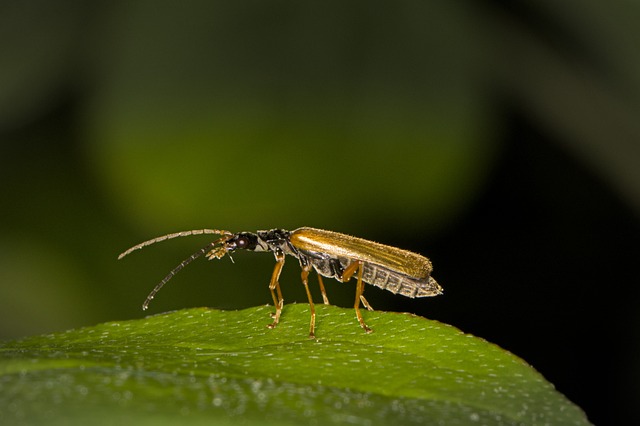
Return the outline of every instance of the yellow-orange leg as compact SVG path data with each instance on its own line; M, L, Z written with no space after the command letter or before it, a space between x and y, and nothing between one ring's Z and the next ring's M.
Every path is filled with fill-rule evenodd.
M301 278L304 285L307 295L310 307L311 316L310 323L310 327L309 338L311 339L315 338L315 322L316 316L315 309L311 294L309 289L308 282L308 278L309 272L311 268L309 265L303 267L301 274Z
M279 283L279 277L283 267L285 259L284 254L276 255L276 264L273 271L269 287L274 303L276 310L273 316L274 322L268 325L269 328L274 328L278 324L283 307L284 303Z
M318 276L319 286L320 288L324 304L328 305L330 304L328 299L321 275L319 273Z
M362 280L364 266L362 261L355 261L347 267L343 272L342 281L345 282L349 281L355 272L358 271L358 278L356 286L356 294L354 306L357 318L362 328L368 333L373 332L365 323L359 308L361 300L367 309L371 308L367 301L363 298L364 287L364 283Z
M360 297L360 299L367 310L371 311L375 311L374 310L369 303L365 298L364 295L361 294Z

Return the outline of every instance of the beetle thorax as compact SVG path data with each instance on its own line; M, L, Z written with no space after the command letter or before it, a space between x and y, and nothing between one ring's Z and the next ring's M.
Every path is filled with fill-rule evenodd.
M266 231L257 231L257 235L259 239L268 247L268 251L275 252L279 250L286 254L290 254L295 255L292 251L289 243L290 233L289 231L281 229L273 229Z

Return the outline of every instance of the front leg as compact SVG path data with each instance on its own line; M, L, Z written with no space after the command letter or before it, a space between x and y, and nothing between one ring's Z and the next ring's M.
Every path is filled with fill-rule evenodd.
M284 303L279 283L279 279L285 260L285 254L279 249L274 252L276 260L276 264L273 271L269 287L274 303L276 310L274 315L273 313L274 322L268 325L269 328L274 328L278 323L280 318Z

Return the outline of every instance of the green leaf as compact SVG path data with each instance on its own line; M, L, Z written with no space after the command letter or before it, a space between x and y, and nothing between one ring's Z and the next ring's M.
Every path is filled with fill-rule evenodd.
M309 305L286 305L279 326L268 330L272 308L265 305L240 311L222 311L202 308L182 310L137 320L112 322L86 328L0 344L0 424L197 424L286 425L344 423L363 425L386 424L408 425L413 424L589 424L584 414L525 362L500 348L447 325L408 314L381 312L363 312L367 322L375 331L367 335L358 325L352 309L318 305L316 340L308 339Z

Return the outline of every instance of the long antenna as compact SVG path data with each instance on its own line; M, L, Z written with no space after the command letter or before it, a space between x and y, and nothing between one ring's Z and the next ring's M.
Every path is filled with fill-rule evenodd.
M175 238L195 235L210 234L224 235L222 237L213 242L208 244L204 247L183 261L177 266L153 289L144 302L142 306L143 311L147 309L150 302L165 284L183 268L206 252L213 248L218 244L229 240L234 234L229 231L224 230L200 229L167 234L138 244L126 250L118 256L119 260L131 253L135 251L156 243ZM226 250L222 248L222 254L215 256L219 258L226 254Z
M119 255L118 258L119 260L126 256L134 251L138 250L150 245L167 240L179 237L182 237L194 235L210 234L227 235L232 235L231 231L219 230L205 229L196 230L184 231L165 235L143 242L132 247L127 250ZM200 256L203 253L196 255L196 257Z
M221 241L226 241L229 237L223 237L209 244L204 247L183 261L170 272L150 293L147 297L142 306L143 311L147 309L150 302L165 284L183 268L197 258L211 249Z

